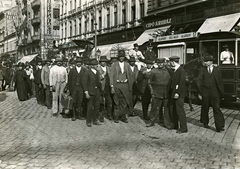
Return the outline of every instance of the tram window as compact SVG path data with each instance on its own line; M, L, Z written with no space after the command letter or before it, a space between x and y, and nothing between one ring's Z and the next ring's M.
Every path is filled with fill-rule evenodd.
M229 41L225 42L220 42L219 46L219 50L220 56L219 55L220 64L225 65L234 64L235 62L235 53L234 55L235 47L235 41Z
M214 55L212 56L216 59L212 62L215 64L219 63L218 62L218 58L217 60L218 54L218 45L217 41L212 41L210 42L203 42L202 45L202 50L201 52L203 57L207 55Z
M238 41L238 53L237 51L238 55L237 57L238 65L239 67L240 65L240 41ZM240 78L240 70L239 72L239 80Z

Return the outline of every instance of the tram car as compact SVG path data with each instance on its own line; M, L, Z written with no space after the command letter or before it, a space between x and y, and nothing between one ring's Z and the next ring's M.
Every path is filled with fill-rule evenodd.
M175 55L180 56L180 64L186 65L190 68L185 69L187 73L192 73L193 77L193 81L197 82L196 81L200 69L201 63L204 64L203 57L207 54L212 54L215 59L214 63L218 66L221 72L223 81L224 89L224 103L228 103L231 102L236 103L240 103L240 32L223 32L219 31L221 32L217 32L202 34L195 32L191 32L183 34L160 37L156 40L158 57L169 57ZM197 86L193 85L191 88L192 92L196 94L197 92Z

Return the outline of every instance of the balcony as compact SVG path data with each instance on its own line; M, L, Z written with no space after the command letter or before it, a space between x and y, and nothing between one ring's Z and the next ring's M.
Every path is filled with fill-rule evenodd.
M39 25L41 21L40 16L35 16L32 20L32 25L34 26Z
M39 9L40 7L40 0L34 0L31 4L32 9Z
M36 34L32 36L32 40L33 42L36 41L40 41L40 34Z

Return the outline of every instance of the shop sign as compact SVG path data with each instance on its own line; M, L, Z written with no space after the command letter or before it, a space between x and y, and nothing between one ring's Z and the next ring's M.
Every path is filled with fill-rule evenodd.
M190 32L188 33L178 34L174 35L164 36L157 37L155 42L169 41L172 40L189 39L187 38L197 38L199 34L196 32Z
M167 19L154 21L147 23L146 24L146 29L148 29L161 26L166 25L167 25L171 24L171 20L173 19L169 18Z

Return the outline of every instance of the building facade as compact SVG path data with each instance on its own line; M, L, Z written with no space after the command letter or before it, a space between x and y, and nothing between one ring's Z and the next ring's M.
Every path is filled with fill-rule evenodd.
M62 0L60 7L60 39L59 43L63 45L73 40L89 40L93 42L96 47L100 46L110 44L127 42L136 40L140 36L143 31L143 24L141 18L147 15L147 5L146 1L142 0ZM68 52L73 52L70 48L66 46L65 51ZM95 34L97 38L95 40Z

